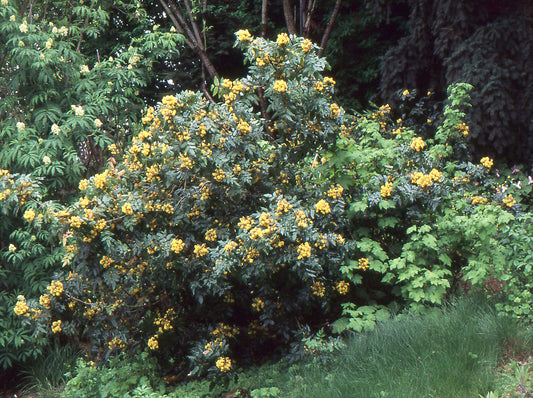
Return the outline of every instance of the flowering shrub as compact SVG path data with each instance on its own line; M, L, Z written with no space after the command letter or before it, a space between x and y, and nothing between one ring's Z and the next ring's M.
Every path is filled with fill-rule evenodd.
M509 268L510 255L508 241L509 230L522 230L525 225L515 220L525 209L510 192L509 184L499 184L493 160L485 156L473 164L466 159L464 138L468 135L468 127L465 123L463 109L467 106L469 85L458 84L450 88L448 104L439 120L427 119L426 123L434 125L432 139L419 136L421 130L405 126L402 119L393 120L390 107L384 106L374 112L361 115L352 128L353 134L339 141L337 148L326 157L330 160L318 170L344 187L344 193L349 207L347 213L353 227L350 237L356 248L348 265L342 266L341 271L355 284L363 284L358 290L359 300L370 298L372 306L357 306L357 299L344 305L345 317L335 323L337 330L349 329L360 330L373 326L375 320L389 316L385 305L392 299L412 307L439 304L452 292L469 288L481 289L492 295L502 294L502 287L498 283L507 280L506 286L517 293L519 286L523 286L524 278L515 279L517 271ZM527 262L525 255L532 243L523 241L515 261L522 270ZM495 288L489 281L498 281ZM362 277L360 272L369 269ZM408 95L407 89L401 96Z
M211 103L198 93L188 92L163 97L157 108L148 108L142 120L143 126L123 154L112 147L116 159L104 171L79 183L80 199L66 211L56 213L64 226L65 268L40 299L28 305L43 312L37 322L46 334L85 332L97 354L127 349L148 349L163 360L181 359L176 365L180 372L228 374L243 360L287 344L300 325L321 326L339 315L338 302L348 289L348 282L342 280L337 267L346 255L343 187L314 181L313 168L321 162L320 151L328 149L344 130L343 110L332 101L333 79L321 76L327 62L316 55L317 48L298 38L281 34L276 43L239 33L237 41L251 66L249 75L241 80L219 82L220 102ZM189 363L182 361L188 355Z

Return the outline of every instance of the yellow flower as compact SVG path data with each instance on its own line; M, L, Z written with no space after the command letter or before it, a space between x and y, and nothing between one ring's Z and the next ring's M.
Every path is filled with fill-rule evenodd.
M79 216L74 216L70 218L69 222L72 227L77 228L81 227L82 223L82 221Z
M505 196L503 200L504 204L509 207L513 207L517 202L516 201L511 194L509 194Z
M194 246L194 251L193 249L194 254L198 257L202 257L206 255L209 251L209 250L205 244L198 245L198 244Z
M335 288L339 293L339 294L343 295L347 294L349 289L349 285L348 283L344 281L339 281L335 287Z
M367 258L360 258L358 261L358 268L364 271L366 271L369 267L369 259Z
M425 143L421 137L414 137L410 146L412 149L418 152L425 148Z
M168 96L164 96L161 101L164 106L170 109L174 108L176 105L178 101L176 97L171 95L166 95Z
M414 172L411 176L412 183L418 185L424 189L432 185L433 181L430 175L426 175L420 172Z
M315 205L316 211L320 213L327 214L331 212L330 204L323 199L322 199L317 203Z
M276 80L274 83L273 88L275 91L282 92L286 92L287 88L288 87L286 82L283 80Z
M259 298L254 298L252 305L253 308L258 312L259 312L263 309L265 305L263 301Z
M133 215L133 210L132 205L128 202L126 202L122 207L121 209L124 214L129 215Z
M192 162L190 158L182 154L179 155L179 160L181 163L181 168L188 169L192 168Z
M314 83L313 88L317 91L323 91L324 89L324 83L321 81L319 81Z
M88 187L88 183L86 179L81 179L83 180L80 180L78 188L81 190L86 190Z
M233 241L229 241L224 247L224 252L229 252L234 250L238 247L237 243Z
M332 198L335 199L337 199L341 197L344 190L344 189L341 185L337 184L338 185L332 185L330 189L327 191L327 195Z
M45 295L41 295L39 299L39 303L44 307L48 309L52 308L51 307L51 298L49 294L43 294Z
M251 39L251 35L249 31L247 29L245 30L240 30L236 32L237 37L239 41L248 41Z
M36 214L33 209L29 209L27 210L26 210L23 216L24 220L25 218L27 222L31 223L35 217L36 215Z
M148 346L150 350L155 350L159 348L158 341L156 336L152 336L148 341Z
M18 296L18 300L14 308L14 311L16 315L20 316L24 315L29 316L29 306L26 304L24 296Z
M483 157L480 161L480 165L481 164L489 170L493 165L493 160L491 158L487 157Z
M251 128L249 124L245 121L241 119L239 122L237 127L239 131L245 134L249 133L251 132Z
M61 320L57 320L52 323L51 329L53 333L58 333L62 331L61 322Z
M184 249L185 245L183 241L183 240L176 238L172 240L171 245L171 250L176 253L179 253Z
M439 171L435 169L432 169L430 173L429 172L429 177L434 181L440 181L442 178L442 173Z
M285 198L281 199L277 202L276 215L280 215L287 212L293 208L293 207Z
M108 173L107 169L104 173L100 174L96 174L94 177L94 185L98 188L103 189L105 185L107 179Z
M230 371L232 364L232 362L230 358L228 357L220 357L216 362L216 367L223 373Z
M301 47L303 52L309 52L312 46L312 42L308 39L304 39L301 44Z
M460 123L456 128L463 136L467 136L469 133L469 126L468 126L463 122L464 123Z
M392 192L393 183L391 182L387 182L385 185L381 186L381 196L384 198L390 197Z
M320 281L317 281L311 286L312 294L318 297L323 297L325 294L325 288L324 283Z
M276 43L277 41L278 46L281 46L286 44L290 42L290 38L289 37L286 33L282 33L278 35L277 38Z
M209 229L205 234L205 239L208 241L216 241L217 237L217 233L215 229Z
M226 176L224 171L222 169L218 168L212 174L214 178L217 182L222 182Z
M332 118L335 118L339 116L340 112L340 107L335 103L334 103L330 105L330 114Z
M404 96L410 95L409 94L409 89L408 91L407 89L403 91L402 94Z
M63 293L64 289L64 287L61 281L53 280L49 286L47 288L51 295L58 297Z
M323 82L324 84L329 85L330 85L334 86L336 83L334 79L330 77L324 77Z
M312 249L309 243L308 242L304 242L306 243L301 244L297 247L297 251L299 255L298 257L299 261L300 259L309 258L311 255L311 251Z

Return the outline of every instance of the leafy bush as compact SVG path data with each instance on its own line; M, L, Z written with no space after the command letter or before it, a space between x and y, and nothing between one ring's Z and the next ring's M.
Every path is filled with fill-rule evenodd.
M464 138L470 133L464 119L470 85L458 84L450 87L448 104L439 120L425 119L424 124L436 124L434 138L424 139L419 135L422 129L419 123L417 128L405 126L402 119L392 120L390 107L384 106L374 112L361 115L353 128L353 134L339 141L336 149L326 157L330 160L318 169L328 179L343 186L349 206L347 212L352 228L351 237L356 248L351 254L353 260L341 267L341 271L355 284L362 285L350 303L344 304L345 318L336 322L336 330L372 328L376 319L386 318L390 312L383 306L393 299L409 306L440 304L450 293L475 288L496 296L502 293L500 282L514 280L505 284L506 288L518 293L530 274L527 264L531 245L527 233L513 245L509 245L511 231L523 231L514 217L523 213L525 209L510 192L509 183L502 185L492 159L484 156L477 165L468 161L468 151ZM510 270L510 256L514 258L515 270ZM373 306L360 306L361 301L372 302ZM359 273L362 268L370 270L363 276ZM523 271L527 271L523 277L515 277ZM401 96L410 95L406 89Z
M162 361L190 358L175 364L177 375L210 373L218 375L230 373L237 360L247 361L287 345L300 325L322 326L339 315L338 303L349 286L340 280L338 268L348 248L344 241L342 187L318 184L312 179L313 167L320 162L320 151L332 145L343 130L343 110L330 99L335 81L321 74L327 63L316 55L317 48L310 41L281 34L276 42L250 38L246 32L238 32L237 45L246 49L251 74L237 81L222 80L217 88L224 101L211 103L198 93L188 92L163 98L157 110L149 108L143 118L144 127L122 155L112 146L116 158L105 171L79 183L81 197L71 208L57 215L65 226L65 271L52 283L45 301L50 310L35 301L29 304L43 310L39 326L48 332L87 333L100 360L110 351L151 349ZM258 110L269 113L266 121Z

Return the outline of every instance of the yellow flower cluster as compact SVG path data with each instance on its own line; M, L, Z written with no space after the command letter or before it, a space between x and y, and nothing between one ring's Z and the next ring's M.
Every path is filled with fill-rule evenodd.
M132 205L128 202L125 202L121 208L122 212L127 215L133 215L133 210Z
M243 133L244 134L250 133L251 132L251 128L249 124L245 121L241 119L239 122L237 127L239 131Z
M229 252L234 250L238 247L237 243L233 241L229 241L224 247L224 252Z
M246 216L240 218L238 225L241 229L250 230L252 227L253 220L250 216Z
M53 280L49 286L48 285L47 289L53 296L60 297L64 290L64 287L61 281Z
M248 41L251 39L251 35L249 31L247 30L240 30L236 32L236 33L238 40L242 42L244 41Z
M337 118L340 114L341 109L340 108L337 103L332 103L330 106L330 114L332 118Z
M342 295L346 295L348 293L349 289L349 283L348 283L345 281L341 281L336 284L335 288L338 292L338 293Z
M418 152L425 148L425 143L421 137L414 137L412 141L410 147L414 150Z
M61 322L61 320L56 320L58 321L54 321L51 326L51 329L53 333L58 333L62 331Z
M29 316L29 307L25 301L25 297L21 295L19 295L17 299L19 299L18 300L14 308L14 311L16 315L20 316L25 315L25 316Z
M411 175L411 179L412 183L418 185L424 189L432 185L433 182L430 176L424 174L420 172L416 172L412 174Z
M277 38L276 43L277 41L278 46L282 46L289 43L290 42L290 38L289 37L286 33L282 33L278 35Z
M358 268L364 271L368 270L369 266L369 259L363 257L358 260Z
M318 213L320 213L327 214L331 212L331 209L329 203L323 199L322 199L317 203L315 204L315 208Z
M110 267L111 265L114 261L113 259L109 257L104 255L101 259L99 263L101 264L104 269Z
M493 161L491 158L487 157L483 157L482 159L481 157L480 164L482 164L488 171L493 165Z
M51 298L49 294L45 294L40 296L39 301L40 305L41 305L47 309L50 309L51 307Z
M273 90L277 91L278 92L286 92L288 87L287 84L284 80L276 80L273 85Z
M487 202L489 201L485 198L480 196L475 196L473 197L472 198L472 205L483 204L489 203Z
M164 96L161 101L164 106L170 109L174 108L177 105L178 101L176 97L175 96L167 95L168 96Z
M255 311L259 312L263 309L265 305L263 301L259 298L254 298L253 302L252 303L252 307L253 307Z
M391 196L392 192L393 184L392 182L387 182L386 184L381 186L381 195L383 198L387 198Z
M297 247L298 257L299 261L300 259L309 258L311 255L311 251L312 249L309 243L308 242L304 242L306 243L301 244Z
M181 168L187 169L191 169L192 167L192 162L190 158L189 157L182 154L179 155L179 160L181 164Z
M503 202L506 206L511 207L512 207L517 203L516 201L510 193L503 198Z
M222 373L226 373L230 371L232 364L232 362L230 358L228 357L220 357L216 362L216 366Z
M330 189L327 192L327 196L334 199L337 199L341 197L344 190L344 188L339 184L335 184L337 185L332 185Z
M222 182L224 179L226 175L224 171L222 169L218 168L212 174L214 179L218 182Z
M323 297L325 294L325 287L324 283L320 281L317 281L311 286L312 294L318 297Z
M117 349L123 349L127 346L126 345L122 339L114 337L111 341L108 342L108 347L110 350Z
M468 126L463 122L464 123L460 123L456 128L464 137L468 136L469 132L469 126Z
M304 39L301 44L302 51L305 52L309 52L311 49L313 43L308 39Z
M152 336L148 341L148 348L151 350L155 350L159 348L158 339L157 341L157 336Z
M208 254L209 250L206 245L207 244L202 244L200 245L196 244L193 251L196 256L198 257L202 257Z
M208 241L212 241L210 242L216 241L217 237L217 231L214 229L209 229L205 234L205 239Z
M276 211L276 215L280 215L287 212L293 208L293 207L286 199L282 198L277 203Z
M441 181L442 179L442 173L439 171L435 169L432 169L429 175L433 182L434 181Z
M313 84L313 86L314 90L319 91L323 91L324 89L324 83L322 81L318 81Z
M107 169L106 171L100 174L96 174L94 177L94 183L95 187L102 189L104 188L108 175L109 171Z
M309 224L310 221L303 210L298 209L293 213L295 213L296 221L297 225L302 228L307 228Z
M36 215L36 214L33 209L30 209L26 210L23 216L23 217L26 221L30 223L32 222Z

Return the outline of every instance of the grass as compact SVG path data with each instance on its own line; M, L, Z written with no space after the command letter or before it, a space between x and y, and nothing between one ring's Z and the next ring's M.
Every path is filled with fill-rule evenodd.
M317 361L276 371L282 376L282 383L276 383L272 368L257 371L255 376L241 378L242 385L249 389L278 387L280 397L332 398L417 397L468 398L485 396L491 392L503 395L511 386L502 382L501 369L510 359L507 355L523 355L533 349L533 332L512 321L498 317L489 306L470 300L462 300L452 305L421 315L406 315L378 325L374 331L355 336L348 341L345 348L325 366Z

